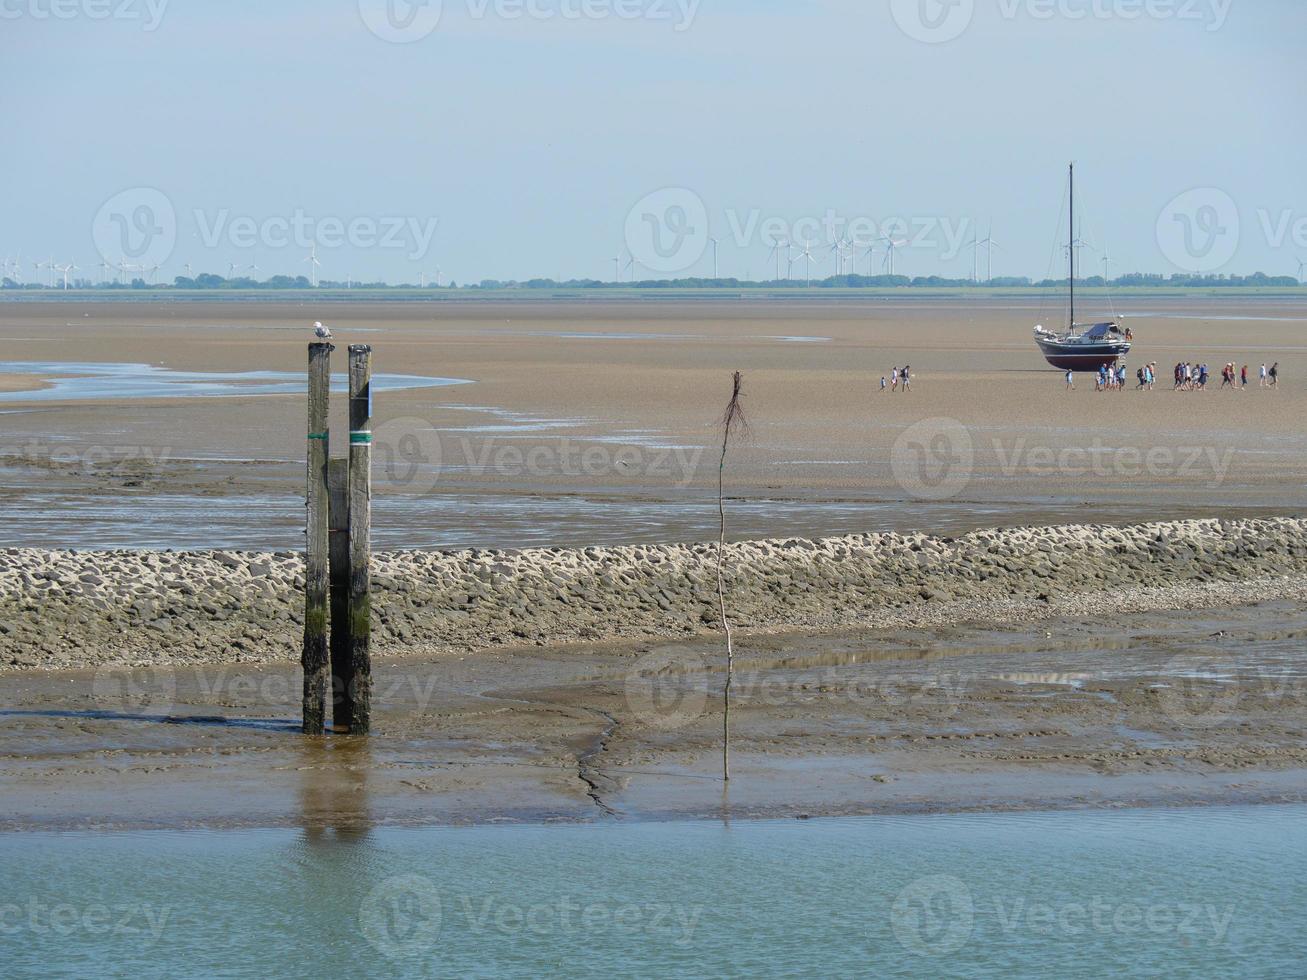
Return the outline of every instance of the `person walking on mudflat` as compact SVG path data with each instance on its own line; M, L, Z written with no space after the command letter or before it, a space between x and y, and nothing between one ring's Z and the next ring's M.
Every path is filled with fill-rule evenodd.
M1278 362L1274 362L1269 370L1269 386L1273 388L1278 386Z
M1066 390L1075 390L1074 381L1074 374L1072 370L1068 369L1065 374Z

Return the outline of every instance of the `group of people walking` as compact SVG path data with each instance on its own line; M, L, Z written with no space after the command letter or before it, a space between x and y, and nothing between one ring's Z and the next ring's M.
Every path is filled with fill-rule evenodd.
M1189 391L1206 389L1210 380L1209 366L1204 363L1179 362L1174 367L1174 391ZM1095 377L1095 391L1122 390L1126 387L1127 368L1124 361L1113 365L1101 364ZM1235 362L1228 362L1221 369L1221 388L1244 389L1250 385L1250 367L1246 364L1237 369ZM1150 362L1135 371L1137 383L1136 390L1152 390L1156 382L1157 362ZM1260 367L1257 386L1273 388L1278 386L1279 374L1278 361L1268 367L1264 362ZM1074 371L1066 370L1065 377L1067 390L1074 390Z
M1192 364L1188 362L1179 362L1174 368L1174 389L1182 391L1202 390L1208 386L1211 377L1208 365L1204 363ZM1221 388L1242 389L1250 386L1250 367L1246 363L1239 369L1234 362L1227 362L1221 369ZM1268 367L1265 363L1261 364L1258 374L1258 387L1278 387L1279 366L1277 361Z
M906 365L902 368L894 367L888 381L884 375L880 380L880 388L881 392L901 390L905 392L910 390L912 375L910 366Z

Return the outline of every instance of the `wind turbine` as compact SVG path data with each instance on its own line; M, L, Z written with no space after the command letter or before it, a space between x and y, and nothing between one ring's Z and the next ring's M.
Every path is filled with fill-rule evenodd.
M621 261L620 250L613 258L614 264L614 283L620 283L620 265Z
M880 240L886 243L886 253L885 266L890 276L894 276L894 261L895 251L899 248L907 244L907 240L898 240L887 237L885 237Z
M1103 277L1105 282L1110 282L1110 268L1112 262L1109 251L1105 248L1101 261L1104 271Z
M310 256L303 259L310 264L310 273L311 285L316 288L318 283L317 271L321 264L316 255L316 242L312 242Z
M811 281L810 267L814 257L811 250L812 243L805 241L803 249L798 254L795 258L802 258L805 262L805 286L810 287Z
M1297 278L1300 283L1304 283L1303 276L1304 270L1307 269L1307 260L1300 259L1298 262Z
M1076 270L1079 264L1079 256L1077 253L1085 248L1089 248L1093 251L1093 246L1082 238L1079 227L1077 229L1076 238L1065 248L1068 254L1069 270L1069 278L1074 278L1076 274Z
M780 265L781 259L781 249L784 248L788 251L788 242L781 240L777 240L773 245L768 257L771 258L774 254L776 261L776 270L775 281L781 281Z
M977 243L977 248L984 248L986 253L986 283L991 285L993 280L992 271L992 250L998 247L1001 251L1002 246L992 239L992 223L985 239Z
M713 256L713 280L719 279L718 272L718 240L710 236L709 240L712 246Z
M260 271L259 267L255 264L252 263L248 268L248 272L253 273Z
M109 274L112 267L107 261L108 260L102 258L102 260L99 264L102 278L100 282L105 283L110 282L110 278Z
M183 267L187 275L187 277L193 279L193 274L192 267L191 263L186 262Z
M875 243L873 242L866 247L864 254L868 257L869 265L869 278L874 277L874 254L876 247Z
M45 267L45 263L39 262L35 262L33 263L37 281L39 284L40 278L39 273ZM53 285L53 270L51 273L51 288Z
M836 266L836 276L842 275L844 270L844 265L843 261L844 257L845 239L838 239L833 241L828 245L826 250L834 255Z
M71 262L64 266L57 267L62 274L63 280L63 288L65 291L69 289L69 273L75 271L79 271L79 267Z
M973 242L967 247L972 250L973 256L972 280L973 284L979 284L979 267L978 269L979 258L980 242L973 233Z
M623 268L623 271L627 273L628 281L632 283L634 282L634 272L635 260L633 255L629 255L627 263Z

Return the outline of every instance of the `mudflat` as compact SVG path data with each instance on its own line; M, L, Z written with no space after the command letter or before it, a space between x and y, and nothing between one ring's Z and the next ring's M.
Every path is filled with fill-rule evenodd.
M288 664L179 665L175 668L10 674L0 680L0 777L6 786L0 828L118 828L300 825L354 832L381 824L821 815L859 813L1297 801L1307 800L1307 701L1299 645L1307 624L1302 601L1271 601L1242 607L1051 619L1026 628L967 626L740 638L733 702L732 781L720 782L722 654L718 639L525 647L381 661L376 671L376 732L367 738L305 739L297 733L298 674Z
M868 530L957 531L991 526L1291 514L1307 505L1307 348L1302 339L1307 303L1217 297L1129 300L1135 342L1125 391L1097 393L1087 375L1069 392L1030 340L1035 322L1059 323L1061 307L1032 300L884 299L822 302L360 303L0 303L0 340L7 352L0 375L22 379L14 361L141 363L176 372L303 372L310 322L319 318L334 327L337 344L370 343L376 371L466 380L472 384L377 392L377 532L389 547L578 545L697 540L711 535L715 429L733 370L743 371L751 432L731 453L728 477L740 537L822 536ZM181 546L296 547L303 441L302 395L254 394L220 397L138 397L126 382L118 396L4 401L5 502L21 508L30 534L6 544L131 546L128 532L98 543L85 526L113 535L124 523L118 509L186 525L206 511L216 539L205 543L186 535ZM1181 360L1209 363L1215 379L1207 392L1172 392L1170 367ZM1219 390L1219 368L1230 360L1250 365L1253 382L1247 390ZM913 390L880 392L880 378L909 364ZM1135 391L1134 368L1157 361L1158 389ZM1275 390L1257 386L1259 366L1279 362L1281 381ZM34 490L56 495L59 516L25 504ZM344 433L343 399L337 397L332 427Z
M1304 303L1241 298L1132 301L1133 366L1158 362L1157 390L1096 392L1088 375L1070 392L1030 342L1030 327L1060 314L1028 301L905 299L867 301L367 304L145 303L0 304L1 500L12 518L0 547L0 776L6 783L0 827L256 826L829 814L1012 807L1149 805L1305 799L1303 664L1306 475ZM376 735L303 739L297 717L304 396L267 388L302 370L312 319L329 322L339 344L371 343L377 371L466 384L380 387L375 398ZM741 634L730 792L720 782L722 652L708 568L716 517L716 424L734 370L743 371L750 429L728 458L728 603ZM1169 391L1170 364L1206 360L1217 379L1207 392ZM1219 390L1220 365L1250 363L1249 389ZM880 392L880 376L910 364L913 390ZM1280 366L1276 389L1256 384L1262 361ZM103 365L146 365L105 383ZM334 398L333 430L344 434L344 398Z

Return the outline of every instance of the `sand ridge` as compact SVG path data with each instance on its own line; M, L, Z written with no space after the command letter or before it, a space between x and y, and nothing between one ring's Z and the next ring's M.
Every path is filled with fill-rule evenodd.
M736 626L757 631L1011 621L1079 611L1244 603L1279 596L1307 596L1307 519L1195 520L1119 527L1086 525L977 531L957 538L885 533L812 540L796 538L730 543L725 560L729 611ZM298 657L302 619L303 557L296 552L104 552L10 549L0 552L0 669L50 669L135 663L289 661ZM406 655L506 645L685 635L716 629L714 544L701 543L603 548L377 553L372 562L374 646L379 655Z

